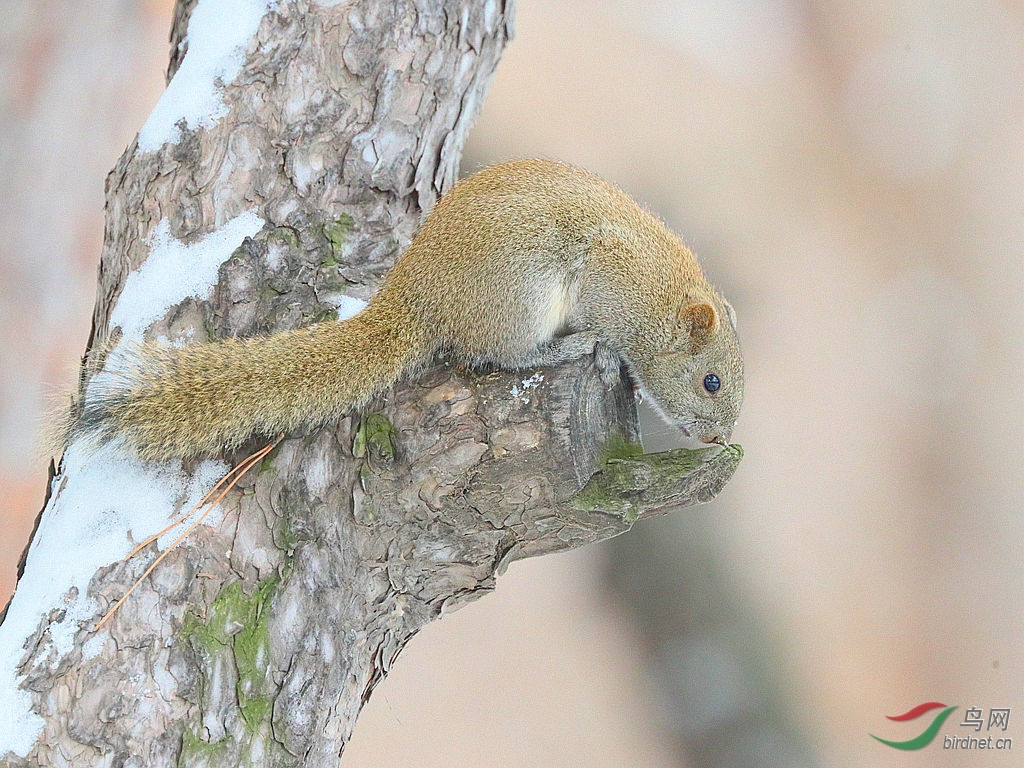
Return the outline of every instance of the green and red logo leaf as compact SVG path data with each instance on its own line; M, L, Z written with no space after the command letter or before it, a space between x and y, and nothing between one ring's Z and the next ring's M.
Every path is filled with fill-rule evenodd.
M904 722L916 719L926 713L938 709L942 708L929 725L917 736L911 739L903 741L892 741L870 734L873 738L885 745L902 750L918 750L930 744L948 717L958 707L948 706L939 702L928 702L917 705L903 714L895 716L886 716L891 721Z

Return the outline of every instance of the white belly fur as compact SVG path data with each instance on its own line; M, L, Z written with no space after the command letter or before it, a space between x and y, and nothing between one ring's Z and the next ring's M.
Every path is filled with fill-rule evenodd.
M537 343L542 344L554 338L557 333L563 329L571 311L571 302L563 280L555 278L552 282L549 289L545 308L540 317Z

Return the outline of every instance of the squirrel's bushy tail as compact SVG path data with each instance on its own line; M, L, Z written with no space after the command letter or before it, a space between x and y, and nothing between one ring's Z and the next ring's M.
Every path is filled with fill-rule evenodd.
M124 343L109 355L103 370L91 379L70 437L87 436L104 441L119 435L144 459L153 460L209 454L237 447L255 433L271 435L325 423L362 404L429 360L434 351L417 324L380 315L372 306L348 320L320 324L270 336L226 340L177 348L147 342L124 351Z

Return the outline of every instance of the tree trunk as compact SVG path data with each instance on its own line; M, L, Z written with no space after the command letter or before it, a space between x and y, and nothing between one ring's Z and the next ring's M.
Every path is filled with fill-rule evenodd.
M336 766L362 706L408 640L431 619L493 589L496 577L512 560L587 544L625 531L639 518L709 499L726 483L742 455L738 447L640 456L633 393L628 379L606 390L590 359L536 372L478 373L440 364L372 405L310 435L291 435L223 500L219 517L200 527L164 560L98 633L92 626L153 562L165 540L124 561L127 551L161 527L139 512L163 492L176 508L188 505L226 465L208 462L145 467L105 449L85 459L74 445L64 455L0 632L0 754L0 765L238 766ZM512 0L363 0L357 3L233 0L223 20L198 19L217 3L180 0L175 15L170 90L107 180L107 226L87 370L101 366L115 326L171 341L272 332L332 318L339 307L368 296L439 195L455 181L462 144L511 30ZM147 315L142 266L157 248L185 254L185 267L155 285L180 291L156 318ZM215 30L242 28L247 17L259 21L243 44L240 68L217 64ZM195 276L190 252L221 253L213 290L180 288ZM191 112L171 99L177 79L210 86L205 111Z

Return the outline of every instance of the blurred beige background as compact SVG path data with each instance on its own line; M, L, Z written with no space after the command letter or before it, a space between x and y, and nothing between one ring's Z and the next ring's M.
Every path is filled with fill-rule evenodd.
M1024 750L1024 501L1024 5L990 0L962 3L765 0L519 0L516 33L470 141L465 168L529 154L575 161L617 182L684 234L737 310L747 363L747 401L735 437L747 451L736 478L714 504L650 523L600 549L515 564L493 595L433 625L412 642L365 711L343 766L619 766L866 765L1012 766ZM160 95L171 0L1 0L0 38L0 464L0 602L13 588L14 568L44 494L45 462L36 458L37 425L49 391L68 385L86 340L102 231L103 178ZM926 720L900 726L884 719L931 699L961 706L940 733L968 735L957 723L966 707L1011 707L1012 751L960 754L934 743L916 757L876 744L868 732L899 740L918 734Z

